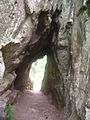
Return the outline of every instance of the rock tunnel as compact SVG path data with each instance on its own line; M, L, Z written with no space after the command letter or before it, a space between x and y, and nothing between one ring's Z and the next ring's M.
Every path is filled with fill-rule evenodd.
M8 102L3 100L3 96L7 98L7 96L10 92L14 94L13 89L16 89L22 91L28 86L28 89L32 89L32 83L30 79L29 74L31 67L32 63L46 55L47 57L47 63L45 69L44 77L42 82L41 91L45 94L52 94L52 99L57 107L63 107L62 120L90 120L87 118L88 114L86 110L90 108L90 67L90 40L89 42L90 34L90 12L89 8L90 4L89 0L77 0L76 2L72 0L30 0L1 0L0 3L1 7L0 8L1 13L0 22L1 20L0 29L0 96L1 94L0 103L0 107L2 108L2 100L7 106ZM0 109L0 113L5 112L5 106L3 109Z
M62 88L62 92L60 96L59 95L61 91L59 89L58 82L60 81L61 77L59 74L59 72L57 64L55 61L54 56L54 52L53 48L54 46L51 41L52 41L53 33L58 34L58 26L54 19L55 19L59 16L60 12L57 8L56 10L52 17L53 19L50 26L52 27L49 27L48 12L44 12L42 11L39 16L39 22L36 31L37 32L33 35L32 36L30 41L26 47L25 51L25 55L18 67L15 70L15 72L17 76L15 80L14 84L17 89L21 90L25 89L25 87L29 86L30 88L28 89L32 89L32 83L29 77L29 74L32 63L38 59L44 56L45 55L47 55L47 63L43 80L42 84L41 89L44 93L49 94L51 91L53 95L53 98L55 98L55 102L58 103L62 104L62 100L64 105L63 92L64 94L64 89L62 84L61 83ZM56 94L56 98L55 96Z

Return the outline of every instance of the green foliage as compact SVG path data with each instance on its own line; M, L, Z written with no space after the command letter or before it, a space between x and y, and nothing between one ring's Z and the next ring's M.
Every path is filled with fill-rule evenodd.
M5 111L6 113L6 120L15 120L14 117L13 106L10 104L9 104Z

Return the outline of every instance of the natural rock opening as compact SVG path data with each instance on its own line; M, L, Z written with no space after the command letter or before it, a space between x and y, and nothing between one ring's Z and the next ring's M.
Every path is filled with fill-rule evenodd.
M39 59L32 63L30 71L29 76L33 85L33 90L36 91L40 91L41 90L42 82L42 81L44 77L45 67L47 63L47 57L45 54L45 56Z

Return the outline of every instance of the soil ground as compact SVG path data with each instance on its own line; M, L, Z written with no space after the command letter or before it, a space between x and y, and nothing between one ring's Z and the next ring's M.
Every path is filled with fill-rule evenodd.
M31 91L27 90L29 91L25 91L20 95L19 96L17 99L16 103L15 104L15 111L14 109L15 120L61 120L61 114L63 113L54 106L50 96L45 95L41 92L35 92Z

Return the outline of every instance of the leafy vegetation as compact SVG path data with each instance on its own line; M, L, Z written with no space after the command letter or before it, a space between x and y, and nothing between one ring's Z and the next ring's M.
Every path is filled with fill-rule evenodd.
M9 104L5 111L6 113L6 120L15 120L14 117L13 106L10 104Z

